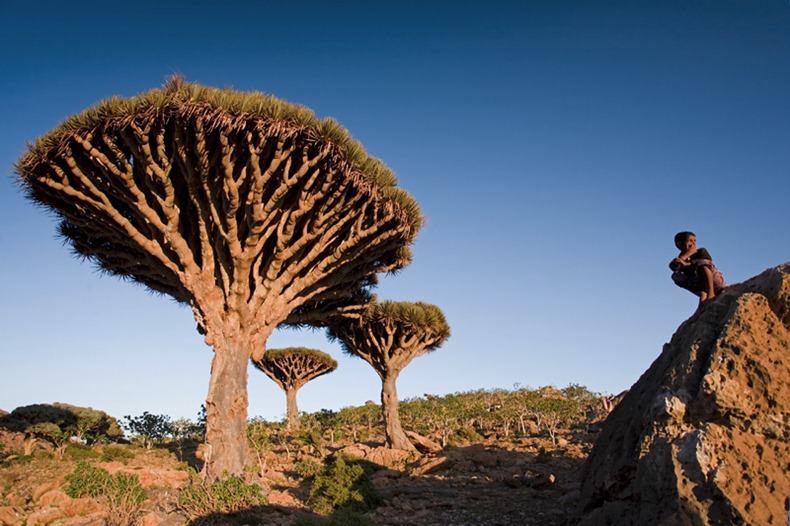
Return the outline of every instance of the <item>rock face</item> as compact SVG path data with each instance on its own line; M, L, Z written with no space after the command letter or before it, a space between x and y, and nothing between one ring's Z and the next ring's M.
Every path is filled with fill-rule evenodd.
M788 495L790 491L790 263L785 263L746 282L730 287L681 325L660 356L641 377L607 419L587 463L575 524L586 525L704 525L711 524L788 525Z

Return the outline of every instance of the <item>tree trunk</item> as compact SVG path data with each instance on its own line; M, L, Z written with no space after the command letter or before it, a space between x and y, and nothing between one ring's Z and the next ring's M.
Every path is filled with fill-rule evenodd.
M297 390L292 388L286 390L287 406L287 422L288 428L295 431L300 429L300 423L299 414L296 397Z
M246 346L240 343L244 339L238 335L215 342L214 357L212 361L209 390L206 402L206 433L203 475L207 480L215 480L228 476L242 476L248 458L247 427L248 392L247 388L248 374L247 370L250 354Z
M381 399L382 401L382 410L387 444L390 448L410 451L415 449L415 446L410 442L402 428L399 416L397 391L395 382L397 377L383 378Z

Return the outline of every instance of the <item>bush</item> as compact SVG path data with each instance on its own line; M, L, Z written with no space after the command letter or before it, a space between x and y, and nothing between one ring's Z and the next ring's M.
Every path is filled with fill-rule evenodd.
M73 472L65 477L67 484L64 489L64 493L72 498L91 497L97 497L102 494L110 476L108 472L104 469L92 466L85 462L79 462Z
M482 441L483 437L479 434L471 427L460 427L455 433L451 439L450 445L458 445L467 442L473 443Z
M183 490L179 496L178 503L179 507L191 521L215 513L237 513L259 505L267 503L267 499L262 493L262 488L255 484L248 484L242 479L238 477L230 477L211 483L207 483L199 479L192 469L192 484Z
M303 445L308 447L312 453L316 453L320 455L323 450L324 444L324 440L320 429L316 428L302 431L297 438Z
M322 471L323 467L320 463L309 460L299 461L294 464L294 467L297 474L306 479L313 478L317 475Z
M84 444L76 442L71 442L66 445L64 455L74 460L86 460L99 458L101 455L90 447Z
M119 446L105 446L102 450L102 461L107 462L119 461L125 463L129 459L135 458L135 454L125 447Z
M90 497L95 498L106 505L109 513L108 522L114 526L131 526L139 515L140 507L147 497L146 491L141 486L137 475L121 472L111 475L104 469L92 466L85 462L79 462L73 472L66 476L67 485L64 489L64 493L73 498Z
M366 469L364 461L340 456L335 461L325 466L320 473L315 475L308 502L314 511L325 515L337 509L347 508L352 511L365 512L380 504L381 498L369 478L374 468Z

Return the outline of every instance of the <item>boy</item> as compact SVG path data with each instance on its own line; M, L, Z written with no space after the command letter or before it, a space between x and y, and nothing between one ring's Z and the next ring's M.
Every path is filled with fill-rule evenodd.
M700 298L699 306L708 300L712 299L723 290L726 285L721 272L717 270L713 263L710 255L705 248L697 248L695 234L691 232L681 232L676 235L674 241L681 254L670 262L669 267L673 271L672 279L675 284L692 292Z

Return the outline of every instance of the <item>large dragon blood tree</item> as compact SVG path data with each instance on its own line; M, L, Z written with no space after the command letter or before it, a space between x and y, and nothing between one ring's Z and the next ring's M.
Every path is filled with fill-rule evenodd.
M450 337L450 327L438 306L421 302L412 303L406 302L385 301L380 303L371 302L359 318L339 317L332 320L328 327L329 338L339 341L344 351L350 355L360 357L371 365L382 381L381 402L387 445L391 448L409 450L415 449L402 428L399 415L399 404L396 386L396 381L400 373L413 359L440 347Z
M104 271L139 283L191 306L200 331L214 351L206 405L207 427L204 476L210 479L241 474L246 461L247 371L249 360L261 360L267 339L281 323L313 324L327 316L336 316L367 300L378 273L397 270L410 262L410 246L423 220L418 206L411 196L397 187L394 174L371 156L332 119L317 120L311 111L263 94L210 88L173 78L165 86L131 98L111 98L67 120L35 142L15 166L19 182L30 199L54 211L60 220L59 230L78 254L97 263Z

